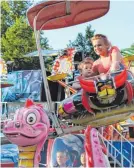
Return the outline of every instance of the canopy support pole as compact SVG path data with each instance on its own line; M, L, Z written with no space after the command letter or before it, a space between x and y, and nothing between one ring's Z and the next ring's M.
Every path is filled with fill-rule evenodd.
M40 28L40 30L36 31L37 29L36 25L37 21L37 19L39 15L42 11L43 9L44 11L44 8L48 8L48 6L45 6L47 7L42 8L35 17L34 20L33 25L34 23L34 30L36 41L37 48L39 55L40 64L42 73L44 86L46 94L47 101L48 105L48 116L52 119L53 125L58 135L61 135L72 132L78 130L76 131L83 129L83 127L81 126L73 127L64 129L64 131L60 125L60 123L52 106L52 103L51 96L48 83L47 78L45 66L43 58L41 51L40 40L40 32L45 24L55 19L56 19L57 17L55 17L48 20L44 23L42 25ZM61 16L58 17L58 18L60 18L67 16L71 14L70 7L70 1L66 1L66 8L66 13ZM65 3L65 2L60 2L60 1L58 2L57 0L57 3ZM54 4L52 5L48 5L50 6L54 6Z
M36 41L37 48L39 55L40 64L42 73L44 86L45 90L46 98L47 98L48 110L48 116L51 118L55 128L58 135L63 134L63 129L61 127L57 117L56 116L55 112L52 106L52 103L50 91L47 79L46 70L43 57L41 52L40 37L40 30L38 31L36 31L36 23L37 15L34 19L34 30Z

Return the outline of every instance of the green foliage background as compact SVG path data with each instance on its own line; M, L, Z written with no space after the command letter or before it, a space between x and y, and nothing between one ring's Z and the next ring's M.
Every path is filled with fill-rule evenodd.
M39 59L37 58L27 58L23 56L26 54L32 52L36 50L37 50L36 45L34 34L32 29L28 24L28 22L26 16L26 12L30 5L32 5L30 1L2 1L1 4L1 49L2 57L3 57L5 61L13 61L14 63L13 62L15 69L13 70L28 69L40 69ZM69 41L69 43L66 47L74 47L79 51L83 52L85 56L91 56L95 61L98 57L94 52L92 44L90 40L94 35L96 30L92 30L92 29L91 25L87 25L86 29L84 34L80 33L79 32L77 36L75 41ZM123 49L121 51L122 55L125 56L129 56L134 55L134 44L133 44L129 47L131 48ZM43 49L50 49L48 41L49 42L47 38L43 38L43 32L41 32L41 45ZM52 59L47 59L47 61L45 61L46 65L48 71L51 71L51 68L54 60Z
M69 41L69 44L66 46L70 47L74 47L78 49L79 51L84 52L85 55L90 57L94 59L95 61L98 57L95 53L93 49L93 46L90 39L94 36L95 32L95 30L92 30L91 24L90 26L89 24L86 28L84 35L82 33L78 33L78 34L75 41L71 42L73 41Z
M29 7L32 4L28 1L2 1L1 4L1 37L2 35L1 42L1 47L2 57L3 57L5 61L13 61L14 63L15 70L26 69L34 69L34 67L38 68L39 69L40 68L39 61L34 62L34 60L29 58L24 57L24 55L30 52L37 50L36 45L36 43L34 35L32 28L28 25L28 22L26 16L26 12ZM42 48L44 48L48 49L49 48L48 39L43 37L42 31L41 34L41 44Z

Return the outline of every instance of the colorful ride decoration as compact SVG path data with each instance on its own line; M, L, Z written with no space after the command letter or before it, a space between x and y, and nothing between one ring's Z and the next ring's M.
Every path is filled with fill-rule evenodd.
M72 63L74 63L74 59L75 49L73 48L69 48L64 50L60 53L62 54L58 56L54 63L52 70L52 75L60 74L65 73L66 73L71 76L73 72L74 68L74 64Z
M85 79L80 76L79 79L80 84L83 90L74 95L73 95L69 98L63 100L59 106L59 114L64 116L68 114L68 116L70 115L75 116L73 120L72 117L68 117L73 123L78 124L87 125L91 125L94 127L102 126L111 124L125 120L132 116L134 112L134 105L132 105L133 93L133 88L131 83L127 79L128 75L128 71L125 69L121 70L121 71L106 75L102 74L104 75L97 76L91 79ZM84 115L82 114L87 114L85 116L79 120L75 119L76 115L79 119L79 115ZM119 107L124 107L120 110ZM87 113L83 113L85 112L83 111L87 111ZM104 118L108 118L105 121Z
M112 140L113 136L115 135L113 133L114 129L113 131L113 126L115 126L115 124L113 125L109 125L105 127L103 127L103 137L108 140Z
M67 85L66 83L61 80L64 79L73 78L74 64L74 56L76 52L75 48L67 48L69 49L62 50L60 54L56 59L53 65L52 70L51 76L48 76L47 79L51 81L57 81L61 86L66 87L67 87L66 95L68 92L68 90L73 93L77 93L76 92L72 87L68 86Z
M52 71L51 76L48 76L47 79L52 81L56 81L64 87L66 86L66 84L60 80L67 78L65 77L71 77L71 78L73 77L74 65L74 58L75 52L76 52L74 48L67 48L69 49L62 50L60 54L56 59L54 62L52 69Z
M8 81L7 72L8 74L7 69L7 65L5 61L3 60L5 59L0 58L0 86L1 88L13 86L13 84L12 83Z
M26 102L27 99L31 99L36 102L41 101L42 83L42 74L41 70L21 70L19 71L13 71L9 73L8 74L8 81L10 81L13 85L12 87L4 88L2 90L2 98L1 96L2 102Z
M101 143L100 138L98 135L97 131L96 129L91 127L92 126L88 126L85 131L85 144L86 160L86 166L89 167L108 167L110 166L108 160L105 156L106 154L107 156L107 151L105 145Z
M84 91L83 94L82 100L84 105L87 110L92 112L93 110L89 107L91 106L93 109L98 109L98 107L102 109L106 108L107 107L116 106L123 102L124 101L125 91L123 91L124 89L124 84L126 83L126 88L127 90L127 86L129 87L128 91L128 93L130 88L131 90L129 91L132 91L132 86L128 86L129 85L128 82L126 82L127 79L127 74L126 70L123 70L121 73L117 74L111 74L108 76L104 75L100 76L100 80L86 80L81 77L79 77L79 80L82 87ZM87 107L86 100L87 102L86 96L83 96L87 93L89 93L90 100L91 105ZM130 101L128 100L128 103L130 103L133 97L133 92L132 92L131 95L126 95L131 97ZM92 106L93 103L96 107L92 107ZM129 92L128 94L130 94ZM128 97L126 98L128 99Z
M125 64L127 68L131 70L131 66L134 66L134 53L133 55L125 56L123 58Z
M16 111L14 118L14 120L8 121L5 122L3 132L9 141L17 145L18 145L19 151L19 165L17 166L28 167L38 167L41 158L40 155L41 150L48 136L49 130L50 125L48 117L41 104L36 104L32 101L29 98L26 102L25 106L17 110Z
M104 1L78 1L80 2L74 1L47 1L41 2L31 7L27 12L27 14L30 26L34 29L35 33L40 62L43 75L43 80L47 97L48 106L50 116L54 116L50 119L54 122L55 128L58 134L59 135L63 133L59 127L57 123L55 113L50 113L53 111L51 106L52 102L51 100L50 93L46 76L46 71L43 63L43 59L40 51L42 47L38 44L40 40L39 35L40 37L40 31L45 30L54 29L72 26L74 25L83 23L101 17L107 13L109 9L110 5L109 0ZM71 122L81 124L85 126L90 124L96 127L97 126L103 125L111 123L116 122L118 117L114 114L119 114L120 120L124 120L124 118L130 116L134 108L130 107L123 110L112 111L112 104L110 107L110 112L106 109L109 109L109 103L113 102L117 95L117 91L121 86L121 91L124 92L126 84L129 89L127 90L131 95L129 99L124 97L124 98L127 103L131 103L131 100L133 96L131 93L131 86L126 80L126 74L125 70L122 74L120 78L117 74L117 81L119 81L115 83L112 79L108 84L106 79L101 81L101 86L97 85L97 81L89 80L88 83L91 83L91 88L92 92L90 93L88 86L84 88L85 83L85 79L80 79L80 83L84 91L82 95L82 99L81 103L84 109L88 113L88 117L78 120L74 117L73 121L71 117ZM98 139L94 130L90 129L92 130L87 131L89 136L91 133L90 140L86 142L93 149L93 144L99 146ZM56 64L55 62L55 66L52 77L56 74L64 73L59 64L58 60ZM104 164L102 155L100 147L99 152L97 159L101 159L95 164L101 163L101 165L105 165ZM100 101L98 106L92 101L90 100L90 94L94 94L96 101ZM96 116L97 110L102 109L104 112L98 114L98 119ZM90 155L96 154L92 158L96 155L97 149L96 147ZM108 102L105 100L102 102L99 100L106 99L107 96L110 101ZM101 109L100 104L106 106ZM115 76L111 78L116 80L116 73ZM125 104L122 98L120 102ZM67 112L63 107L63 111L67 114ZM69 62L66 57L65 57L67 62ZM97 89L100 89L99 94ZM67 66L71 67L68 63ZM89 151L88 147L86 151ZM92 160L92 166L94 160ZM65 71L66 69L62 66ZM103 121L106 119L108 121ZM118 79L121 78L121 81ZM64 63L61 65L65 65ZM115 118L113 119L113 115ZM102 88L103 85L103 90Z
M56 114L52 115L52 113L51 113L53 110L51 105L52 103L47 79L45 66L44 66L41 52L40 37L40 31L45 30L55 29L67 27L72 26L90 21L103 16L109 11L110 6L110 2L111 1L107 0L103 2L99 1L70 1L48 1L40 2L30 7L27 12L27 15L30 26L34 29L37 44L37 48L39 52L39 56L41 68L43 76L43 80L45 88L46 95L49 108L49 112L52 120L56 126L55 128L58 135L62 134L65 131L61 129L60 125L55 118L57 118ZM59 61L58 60L55 64L54 73L52 74L57 73L58 75L64 71L57 71L61 69L59 65ZM63 54L64 57L67 54ZM71 69L73 68L69 65ZM68 70L67 73L69 73Z
M59 163L62 161L58 161L57 155L59 152L63 155L65 152L67 157L64 164L66 164L67 167L79 167L80 165L80 155L82 151L83 153L84 147L84 135L82 134L69 134L67 135L63 135L65 136L58 137L54 139L49 139L48 143L47 154L47 163L48 167L56 167L56 165L60 167L62 167L63 166Z
M62 167L64 161L64 167L89 167L109 167L107 163L107 157L105 157L106 153L106 149L105 145L101 143L101 140L97 133L97 130L93 128L89 127L88 127L85 132L85 136L84 134L70 134L55 138L56 139L50 139L48 140L47 157L47 166L50 167ZM63 160L60 158L58 158L60 154L61 157L64 155L65 155L65 160ZM81 162L81 155L84 155L82 156L83 158Z
M122 49L121 51L122 55L126 57L127 55L129 57L134 56L134 47L132 47L130 48Z
M7 78L6 74L7 76L7 66L5 61L1 58L0 61L0 66L1 72L0 76L1 74L1 78L3 74L3 79L5 74L5 79L7 79L6 76Z
M109 140L121 141L121 135L126 139L131 142L133 142L134 138L133 140L133 136L131 137L130 129L134 127L134 124L130 124L126 122L128 121L126 120L123 122L117 123L112 126L111 124L111 128L111 129L109 128L108 130L107 127L110 127L110 126L107 126L105 131L107 133L104 135L108 135L106 137L104 136L107 140L107 137L109 137L108 141Z

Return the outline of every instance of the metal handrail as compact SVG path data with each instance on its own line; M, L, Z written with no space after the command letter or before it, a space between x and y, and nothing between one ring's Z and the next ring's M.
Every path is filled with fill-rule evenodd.
M130 167L134 166L133 158L132 156L132 152L134 149L134 145L127 139L116 129L112 126L112 129L117 132L120 137L121 135L121 147L120 152L113 144L113 138L111 138L111 140L107 140L103 135L103 131L100 133L99 131L98 133L103 140L103 141L107 142L107 146L106 144L108 153L110 155L114 161L114 165L115 165L115 161L116 161L117 165L118 164L120 163L120 164L123 168L123 160L125 160L129 163L129 167ZM127 156L123 155L123 147L122 142L126 142L130 145L131 149L131 155L130 153L131 157L130 160L127 158L125 157ZM114 160L114 159L117 157L113 156L112 152L114 149L114 156L116 153L121 155L121 163L119 162L118 160ZM109 146L111 146L111 152L109 152Z

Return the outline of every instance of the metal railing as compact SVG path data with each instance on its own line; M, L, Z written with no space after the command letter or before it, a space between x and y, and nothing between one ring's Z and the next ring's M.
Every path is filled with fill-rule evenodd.
M100 137L104 142L107 148L108 157L111 158L111 161L110 161L113 165L113 167L117 167L117 164L120 167L134 167L134 144L133 144L127 139L113 126L111 126L113 134L112 133L111 138L110 140L106 140L108 139L104 137L104 130L102 127L102 132L98 131L98 133ZM7 106L7 102L2 102L0 104L2 110L3 108L3 113L2 117L4 116L6 120L8 117L7 110L8 112ZM118 135L118 140L115 140L114 134ZM1 109L1 113L2 115L2 111ZM118 144L117 146L114 144Z
M111 126L113 130L112 132L114 133L113 135L112 133L112 135L110 140L108 140L102 135L104 135L103 128L101 132L98 132L99 135L104 142L107 148L108 157L111 158L111 161L110 161L113 165L113 167L117 167L117 165L120 167L134 167L134 145L127 139L113 126ZM114 136L115 132L117 135L118 133L118 140L114 140Z

